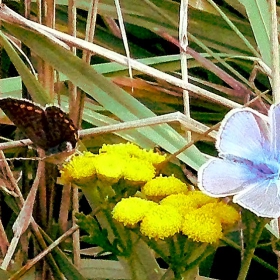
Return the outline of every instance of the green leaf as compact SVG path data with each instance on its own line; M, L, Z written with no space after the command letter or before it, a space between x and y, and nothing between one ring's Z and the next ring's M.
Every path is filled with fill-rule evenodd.
M256 41L263 60L270 68L272 66L270 36L271 24L269 6L267 1L259 0L239 0L245 7L251 26L252 30L253 30Z
M21 77L23 82L31 95L35 101L45 105L45 104L50 102L50 98L46 91L45 91L43 87L38 81L31 73L27 66L25 65L20 57L6 37L3 33L4 32L0 31L0 43L8 54L12 62L16 68Z

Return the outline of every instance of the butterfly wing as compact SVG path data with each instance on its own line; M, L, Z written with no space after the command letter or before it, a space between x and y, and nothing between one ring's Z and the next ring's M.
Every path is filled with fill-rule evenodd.
M78 139L77 130L73 122L65 112L64 112L59 108L55 106L50 106L45 109L45 115L47 123L48 129L47 136L47 140L49 148L57 147L58 146L62 144L63 146L66 142L71 143L72 149L75 148Z
M59 108L55 106L51 106L44 109L38 105L28 100L22 99L19 100L11 98L0 99L0 107L9 118L35 145L47 151L52 150L55 152L59 151L63 151L63 146L66 143L71 143L71 149L75 148L78 139L77 130L69 116Z
M280 180L272 180L268 179L266 180L259 180L249 186L251 187L247 189L234 196L233 202L237 203L247 209L248 209L257 215L263 217L274 218L278 218L280 215Z
M227 157L227 155L235 156L238 158L244 158L255 163L266 162L270 151L270 145L268 121L265 116L260 115L259 113L249 108L243 109L235 109L228 113L222 123L218 134L216 146L222 157Z
M280 216L280 181L278 178L278 159L280 135L279 131L280 125L280 107L277 105L272 107L269 113L269 119L250 109L234 110L227 115L221 126L218 136L217 147L220 153L221 159L215 159L211 160L202 166L198 173L199 186L201 190L210 195L218 197L234 195L233 201L250 210L259 216L273 218Z
M19 100L11 98L4 98L0 100L0 107L13 123L31 140L34 144L43 149L47 149L48 145L47 137L46 132L46 121L45 116L44 109L37 105L27 100L23 99Z
M211 196L218 197L223 197L233 195L245 190L252 181L256 181L259 179L256 172L253 170L253 166L248 164L248 165L241 162L237 162L218 158L207 161L199 170L198 173L198 187L205 193Z

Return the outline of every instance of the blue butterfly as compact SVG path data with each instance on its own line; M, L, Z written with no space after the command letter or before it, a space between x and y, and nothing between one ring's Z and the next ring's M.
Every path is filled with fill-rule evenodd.
M198 187L205 193L214 197L224 197L233 195L233 201L261 217L276 218L280 216L280 114L280 104L271 106L267 117L250 108L236 109L230 111L222 122L217 138L216 147L219 153L219 158L212 159L202 165L198 172Z

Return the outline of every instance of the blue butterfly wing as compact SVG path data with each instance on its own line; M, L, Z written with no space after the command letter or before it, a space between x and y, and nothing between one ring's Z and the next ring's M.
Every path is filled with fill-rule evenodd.
M211 196L218 197L223 197L233 195L245 190L252 181L257 181L260 180L252 165L246 164L239 162L231 161L217 158L208 161L199 169L198 174L198 187L205 193Z
M233 197L233 202L237 203L243 207L250 210L257 215L263 217L274 218L278 218L280 215L280 180L272 180L266 179L268 180L259 180L254 183L251 183L250 187Z
M280 158L279 154L280 148L280 105L276 105L271 107L268 118L249 108L232 110L223 121L217 137L217 148L222 159L214 159L209 161L202 166L198 173L198 185L200 189L209 195L216 197L220 197L234 195L233 201L248 209L258 215L264 217L275 218L280 216L280 189L279 170L278 163Z
M270 139L268 122L268 118L249 108L242 109L235 109L228 113L222 123L217 137L217 141L216 145L221 157L227 157L228 154L237 158L243 158L256 163L266 162L269 157L270 151Z

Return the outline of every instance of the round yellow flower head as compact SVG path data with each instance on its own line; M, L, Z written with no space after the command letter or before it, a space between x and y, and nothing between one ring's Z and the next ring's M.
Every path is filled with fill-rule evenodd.
M124 171L126 165L126 161L123 157L118 154L100 154L96 156L95 161L96 173L99 180L106 181L111 183L115 183L119 181L119 179L123 177Z
M175 207L179 212L182 215L184 215L188 213L188 212L197 208L197 203L194 198L193 196L187 194L181 193L177 194L173 194L166 197L160 201L160 204L163 205L171 205ZM188 192L191 193L191 192L192 191Z
M128 156L130 157L134 155L139 153L141 150L141 148L136 145L132 143L121 143L117 144L110 145L106 144L105 143L99 151L100 155L102 153L107 153L120 154L124 156Z
M60 170L61 175L61 179L63 183L68 183L73 182L77 183L77 184L86 182L93 179L95 175L95 155L89 152L86 152L82 154L77 156L73 156L70 161L64 164L61 171Z
M214 203L210 203L203 206L200 208L206 211L208 211L212 213L220 220L223 225L230 225L228 226L235 224L240 218L240 216L237 210L233 207L221 201L222 202Z
M223 236L222 231L222 226L220 221L217 217L212 215L212 213L209 213L200 208L195 210L194 210L187 214L184 219L181 230L183 234L187 235L187 236L195 241L202 242L210 243L214 243L218 241Z
M204 205L210 203L214 202L218 202L218 199L216 198L211 197L207 195L200 191L189 191L187 195L189 196L189 200L191 200L195 208L199 208Z
M132 182L135 183L139 184L140 183L144 183L150 180L154 177L156 172L154 166L149 162L136 158L130 158L126 160L126 162L123 174L125 180L127 180L132 183Z
M162 162L166 159L166 156L153 151L154 150L147 150L149 151L143 150L143 152L141 156L144 160L145 159L150 162L154 165L156 166L157 165Z
M108 145L103 145L99 152L102 153L106 152L107 153L118 153L124 156L132 157L147 161L153 164L154 165L156 165L164 161L166 157L157 153L153 152L153 150L148 151L144 149L142 149L136 145L132 143L125 143L127 144L120 143L122 144Z
M143 218L147 211L153 207L158 204L151 201L146 200L136 197L131 197L127 198L123 198L120 202L117 203L112 212L113 216L113 218L122 223L126 226L127 225L132 226L136 224L143 219Z
M180 180L176 178L172 175L173 176L165 177L159 176L147 182L142 188L142 192L147 196L153 198L157 197L159 198L163 198L171 194L184 193L188 192L188 190L187 185Z
M140 230L142 234L150 238L161 239L167 238L172 236L179 232L182 222L182 217L179 213L175 207L168 205L158 205L153 207L147 212L140 225Z
M142 184L152 179L155 175L155 168L149 160L148 162L147 158L143 159L141 156L142 153L147 153L146 151L131 143L125 144L103 145L99 152L101 157L107 155L107 157L112 156L116 157L116 164L118 169L122 169L122 177L126 180L133 184ZM109 165L108 169L112 168Z

